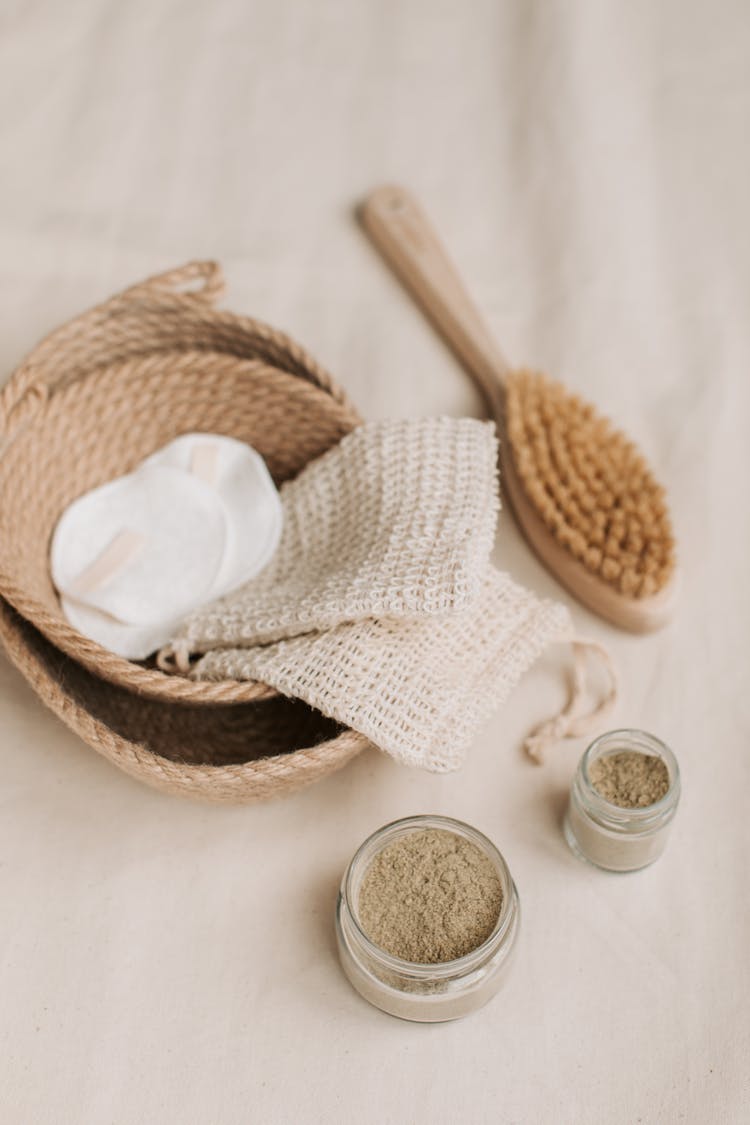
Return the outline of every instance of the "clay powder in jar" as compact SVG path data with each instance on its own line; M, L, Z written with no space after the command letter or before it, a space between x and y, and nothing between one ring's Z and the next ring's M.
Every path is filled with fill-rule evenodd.
M680 797L679 769L673 753L662 741L642 730L618 730L603 735L590 746L582 757L571 787L570 799L564 827L567 842L577 856L609 871L631 871L645 867L661 855Z
M518 934L520 914L517 891L503 857L488 838L464 822L441 816L414 816L382 827L362 844L344 874L336 908L336 931L341 965L354 988L373 1005L402 1018L426 1022L451 1020L465 1015L486 1003L497 991L505 977Z
M654 804L665 796L669 788L669 773L666 765L660 756L632 750L625 750L602 755L590 765L589 774L592 785L605 800L622 808L643 808Z
M390 954L403 960L425 964L450 961L470 953L490 936L499 917L503 896L499 877L491 861L474 843L451 832L439 829L425 829L400 838L382 850L371 863L364 877L359 896L359 920L369 939Z

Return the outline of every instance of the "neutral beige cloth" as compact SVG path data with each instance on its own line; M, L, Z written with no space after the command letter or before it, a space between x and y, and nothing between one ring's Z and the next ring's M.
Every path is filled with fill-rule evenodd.
M229 595L189 613L176 642L189 654L220 647L256 645L369 617L419 617L445 613L469 604L478 596L494 538L498 506L497 447L494 425L470 419L429 418L373 422L358 428L281 488L283 526L279 547L262 573Z
M327 631L294 637L272 645L211 651L199 661L193 674L200 679L256 679L270 684L364 734L401 763L438 772L459 769L483 720L500 708L520 678L551 642L570 638L572 626L567 607L548 599L543 601L485 563L481 586L467 605L452 612L414 618L380 617L343 623ZM568 730L563 725L556 737L564 737Z
M264 682L357 730L403 764L443 772L459 768L482 721L502 704L522 675L553 640L571 640L573 624L565 605L540 599L491 567L489 560L498 509L497 446L493 425L469 419L430 418L365 423L282 487L283 531L277 552L265 570L238 590L191 613L173 643L158 655L163 668L175 663L198 680L246 679ZM611 676L610 691L591 717L578 714L585 685L583 672L566 712L534 733L526 747L539 759L547 745L568 735L573 713L582 732L602 719L617 697L614 672L604 652ZM191 669L191 656L206 653Z
M582 629L610 647L621 671L622 697L611 725L637 723L668 740L680 760L684 794L665 856L645 872L609 877L574 860L559 830L566 792L585 739L558 747L538 770L517 749L530 724L562 702L558 652L542 656L474 741L465 768L448 776L408 770L374 751L308 792L253 808L204 808L144 789L79 743L0 657L0 1120L7 1125L588 1125L746 1125L748 1104L750 695L748 689L750 409L750 226L748 222L750 38L746 0L254 0L175 4L172 0L8 0L0 34L0 354L7 373L41 332L128 283L193 256L215 256L227 265L231 306L288 329L340 378L366 418L477 413L481 406L465 376L356 228L351 209L367 188L385 180L405 181L427 205L509 357L542 367L610 413L637 439L670 491L684 576L679 615L667 631L645 638L622 635L577 607L539 564L504 514L493 561L538 595L568 603ZM353 991L337 967L332 926L337 886L350 855L368 833L394 818L427 811L461 817L488 833L504 853L519 889L523 919L516 959L504 989L487 1008L454 1025L419 1027L374 1012Z

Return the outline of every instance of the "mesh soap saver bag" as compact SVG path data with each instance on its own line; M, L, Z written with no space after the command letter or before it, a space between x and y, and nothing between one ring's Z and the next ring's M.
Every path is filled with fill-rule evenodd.
M428 419L366 423L281 488L285 525L277 554L264 572L236 592L192 613L173 643L159 654L163 668L176 668L196 681L261 680L357 731L402 763L441 772L458 768L482 720L506 699L516 682L547 646L558 640L572 641L574 678L570 701L560 716L540 725L525 742L528 753L539 761L547 745L563 737L584 734L604 718L617 696L615 674L605 649L577 638L566 606L540 599L489 562L497 514L497 445L492 424L466 419ZM599 656L609 677L609 689L592 713L584 713L586 652Z

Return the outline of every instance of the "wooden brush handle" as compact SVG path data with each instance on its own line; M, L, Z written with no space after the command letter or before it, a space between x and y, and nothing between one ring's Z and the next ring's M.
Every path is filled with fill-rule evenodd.
M373 242L473 378L486 398L493 413L497 413L502 387L509 365L499 350L426 216L414 198L402 187L384 186L372 191L361 207L361 221Z

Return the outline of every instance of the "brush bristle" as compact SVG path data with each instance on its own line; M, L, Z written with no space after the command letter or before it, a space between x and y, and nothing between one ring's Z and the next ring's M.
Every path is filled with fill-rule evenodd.
M666 585L675 567L675 547L664 493L638 449L590 405L567 391L562 385L537 372L519 371L508 377L506 397L506 427L514 465L526 495L557 540L588 569L624 595L639 598L655 594Z

